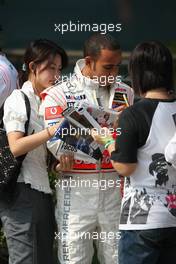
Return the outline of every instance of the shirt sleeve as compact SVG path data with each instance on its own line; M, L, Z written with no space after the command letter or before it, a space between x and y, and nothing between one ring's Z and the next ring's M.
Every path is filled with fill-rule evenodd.
M138 132L137 123L135 118L131 112L131 111L130 107L123 111L123 112L120 116L119 120L118 135L116 140L115 149L116 150L111 153L111 159L118 162L125 163L136 163L137 161L138 140Z
M2 73L0 70L0 109L8 95L8 93L9 93L7 88L6 83L2 75Z
M169 142L165 149L165 155L166 161L170 163L176 168L176 132L173 137Z
M10 69L7 68L7 64L6 67L0 68L0 107L2 106L6 99L11 93L14 89L18 88L18 75L16 70L10 63Z
M25 132L25 123L27 119L27 115L26 110L25 103L23 95L20 90L14 90L10 96L6 99L4 106L4 113L3 120L5 128L7 132L7 133L15 131L24 132Z

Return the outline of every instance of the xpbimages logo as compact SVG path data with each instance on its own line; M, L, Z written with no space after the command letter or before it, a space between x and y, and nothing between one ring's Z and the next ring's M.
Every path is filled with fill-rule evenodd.
M109 24L103 23L100 24L96 23L81 23L79 20L75 22L69 21L66 23L58 23L60 24L55 23L54 26L54 31L57 32L61 33L62 35L66 32L100 32L101 34L105 34L109 32L120 32L122 29L122 24L120 23L116 24L110 23Z
M55 239L56 239L67 242L65 241L68 241L77 239L86 240L98 240L102 243L106 242L110 240L113 240L118 241L120 238L121 240L121 233L120 231L114 232L99 232L93 231L95 232L89 232L81 231L69 233L67 229L67 232L55 232Z
M76 128L71 126L68 128L66 127L62 128L58 128L57 132L56 130L57 135L61 136L63 139L66 136L75 136L79 135L83 136L95 134L93 135L100 135L105 138L110 135L113 135L115 132L117 136L120 136L122 134L121 129L120 127L116 128L117 129L111 128L110 127L107 131L107 128L101 128L99 129L95 128L93 129L81 127L82 128Z

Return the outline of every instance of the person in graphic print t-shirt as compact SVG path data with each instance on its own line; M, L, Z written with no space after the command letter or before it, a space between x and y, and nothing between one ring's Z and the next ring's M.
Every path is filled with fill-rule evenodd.
M106 138L99 135L94 137L97 142L106 144L111 156L112 162L114 167L120 175L126 176L124 194L122 202L120 223L121 237L119 243L119 264L143 264L141 263L158 264L172 263L176 256L176 170L171 164L166 161L164 154L164 150L170 139L174 136L175 130L175 125L174 118L176 111L176 101L173 97L172 93L173 89L173 66L172 57L168 49L162 44L158 42L146 42L138 45L132 53L129 68L134 89L143 98L132 106L124 110L119 119L119 126L121 129L121 135L117 137L116 142L112 142L110 137Z

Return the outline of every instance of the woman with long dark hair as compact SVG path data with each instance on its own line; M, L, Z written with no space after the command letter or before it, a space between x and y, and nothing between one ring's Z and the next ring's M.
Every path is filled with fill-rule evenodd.
M43 114L41 108L41 102L40 93L46 88L53 85L60 75L61 71L67 64L67 56L64 50L51 41L44 39L40 39L31 43L25 52L23 70L24 74L21 76L24 82L22 90L27 96L30 103L31 113L29 122L28 135L24 137L25 127L25 123L27 118L24 97L20 90L13 91L6 101L4 108L4 116L3 120L8 137L9 144L11 151L16 158L27 153L22 165L21 171L18 178L17 187L18 195L14 201L10 205L2 201L0 203L0 214L7 242L9 254L9 264L53 264L52 258L55 220L54 219L54 211L49 183L46 160L47 154L45 142L53 136L59 124L54 124L45 130L43 127Z

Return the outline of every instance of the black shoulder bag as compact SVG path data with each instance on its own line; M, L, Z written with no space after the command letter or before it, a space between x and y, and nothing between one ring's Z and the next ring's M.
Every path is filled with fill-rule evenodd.
M0 200L11 201L13 198L15 191L17 181L23 161L27 154L27 153L23 155L16 158L13 155L10 150L10 149L6 132L4 129L0 128ZM24 136L27 136L28 132L31 108L30 107L30 103L28 97L21 91L22 92L24 96L27 115L27 120L25 124L25 132Z

